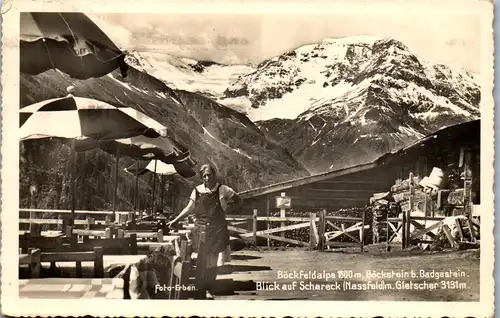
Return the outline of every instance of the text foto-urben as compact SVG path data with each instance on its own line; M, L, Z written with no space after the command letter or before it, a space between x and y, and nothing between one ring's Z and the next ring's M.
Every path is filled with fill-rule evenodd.
M180 291L194 291L195 289L195 287L190 285L179 285L169 286L165 284L161 285L160 284L156 284L155 287L155 293L161 292Z

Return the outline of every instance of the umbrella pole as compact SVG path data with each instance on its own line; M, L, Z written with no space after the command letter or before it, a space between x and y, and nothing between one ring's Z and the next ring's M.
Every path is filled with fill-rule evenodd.
M138 204L137 205L138 197L138 182L139 176L138 165L139 159L136 159L135 183L134 194L134 214L137 210Z
M153 216L155 212L154 210L155 206L155 201L156 183L156 174L157 164L157 160L155 160L155 165L153 178L153 188L152 205L152 210L151 215Z
M118 176L119 158L120 158L119 147L117 147L116 154L115 176L114 185L113 205L113 222L116 221L116 206L117 196Z
M164 179L163 175L160 176L161 184L161 199L160 197L161 203L161 210L163 213L164 193Z
M76 200L76 184L77 162L77 153L75 147L76 149L76 140L72 139L72 160L71 187L71 215L70 226L74 225L75 216Z

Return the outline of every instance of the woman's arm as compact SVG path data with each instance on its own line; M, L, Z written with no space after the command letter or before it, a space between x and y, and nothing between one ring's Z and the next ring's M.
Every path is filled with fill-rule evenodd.
M190 199L189 202L186 207L182 210L180 214L167 224L168 225L172 225L182 220L193 211L195 204L193 203L195 202Z
M234 214L238 212L240 212L243 201L241 197L231 188L226 186L224 196L225 196L227 201L227 205L226 214Z
M178 222L183 219L189 214L194 211L195 205L196 199L197 201L197 195L196 190L197 189L193 190L190 196L189 201L185 208L171 221L167 223L167 226L170 226Z

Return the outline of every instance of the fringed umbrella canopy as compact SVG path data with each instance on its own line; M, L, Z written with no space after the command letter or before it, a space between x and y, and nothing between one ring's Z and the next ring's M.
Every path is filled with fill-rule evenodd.
M161 175L172 175L177 173L183 177L188 178L195 176L197 174L193 168L195 163L190 157L188 159L182 162L177 163L173 164L165 164L164 162L157 160L143 161L139 161L136 163L125 169L127 172L138 175L142 175L149 172L155 173Z
M124 60L125 55L92 20L82 13L38 12L21 12L20 17L20 69L22 73L34 75L45 72L50 69L57 69L77 79L84 79L101 77L119 68L123 77L127 75L128 66Z
M151 118L129 107L117 107L97 100L70 96L43 101L20 109L20 140L50 137L71 138L91 138L97 140L104 138L108 140L129 138L140 135L151 138L156 138L166 134L166 128Z

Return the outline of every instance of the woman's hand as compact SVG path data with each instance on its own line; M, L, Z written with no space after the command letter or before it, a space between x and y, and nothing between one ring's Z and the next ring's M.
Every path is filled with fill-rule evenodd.
M174 226L177 222L178 221L174 219L174 220L168 222L166 225L168 228L172 228L172 226Z

